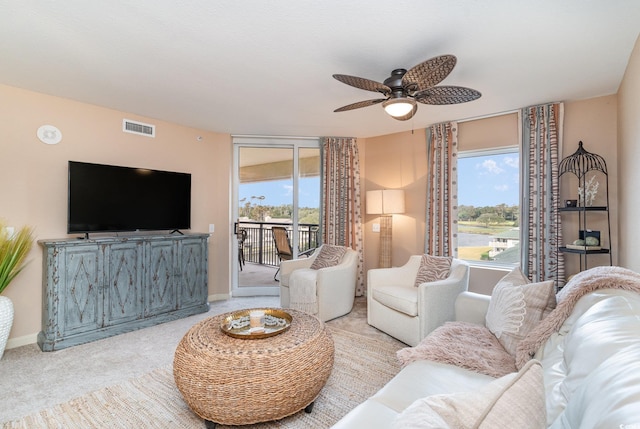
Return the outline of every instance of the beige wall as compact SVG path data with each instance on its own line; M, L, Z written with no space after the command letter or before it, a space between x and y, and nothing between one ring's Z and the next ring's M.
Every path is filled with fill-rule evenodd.
M185 172L192 173L192 232L207 232L209 223L216 224L216 231L211 237L209 247L209 295L215 297L227 297L229 293L229 210L229 186L231 163L231 136L224 134L217 134L104 108L0 85L0 131L0 215L11 226L33 225L38 239L65 238L67 209L67 160L73 160ZM36 244L30 255L28 266L4 292L12 300L15 310L14 324L10 336L9 347L35 341L35 335L41 330L42 248ZM136 120L156 125L156 138L151 138L122 132L122 118ZM58 145L45 145L36 138L36 129L45 124L54 125L62 131L63 139Z
M365 191L385 188L406 190L406 212L402 215L394 215L393 226L393 265L403 265L410 255L423 253L424 246L426 179L427 170L426 157L426 135L423 129L366 139L366 163ZM615 146L616 138L616 95L565 103L564 138L563 156L573 153L577 147L578 140L582 140L589 151L600 154L606 159L610 177L610 194L612 209L612 237L614 255L617 259L617 158ZM518 113L511 113L503 115L460 123L458 132L459 150L464 151L503 146L519 145L518 124ZM379 234L372 232L372 225L380 219L374 215L365 215L365 269L377 268L378 262ZM475 268L471 271L470 290L488 294L497 280L504 274L503 270ZM568 274L577 272L578 260L576 255L567 255ZM589 259L590 265L607 265L609 260L605 259ZM570 232L572 227L578 228L570 218L566 227ZM596 223L591 229L605 229L602 223ZM570 197L561 194L562 199Z
M640 212L640 193L638 189L640 182L640 36L630 57L618 96L618 161L619 174L618 178L619 206L619 224L620 232L619 237L620 265L640 272L640 253L638 249L640 241L640 230L638 221Z
M371 138L367 138L364 144L366 151L364 156L366 172L363 176L365 190L394 189L405 189L405 214L393 215L392 266L403 265L412 254L416 254L416 249L424 249L424 215L419 215L425 212L426 166L426 146L425 129ZM369 269L378 267L379 233L372 232L373 223L380 223L379 216L364 214L365 272ZM364 203L362 213L366 213Z

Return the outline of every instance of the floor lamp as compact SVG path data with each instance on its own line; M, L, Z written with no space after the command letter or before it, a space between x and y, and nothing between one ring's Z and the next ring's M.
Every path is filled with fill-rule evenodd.
M366 192L366 210L367 214L380 214L380 235L379 268L387 268L391 267L392 255L392 215L404 213L405 209L404 194L404 190L375 190Z

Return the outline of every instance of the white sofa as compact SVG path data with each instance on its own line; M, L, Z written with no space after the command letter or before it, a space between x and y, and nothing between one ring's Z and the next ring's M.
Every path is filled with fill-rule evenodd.
M414 286L421 261L422 255L412 255L406 264L400 267L373 269L368 271L367 312L368 324L411 346L415 346L433 330L447 321L454 320L454 303L459 293L468 290L469 266L464 260L452 259L450 275L445 279L421 284L417 287Z
M545 396L547 426L554 429L569 428L600 428L633 429L640 428L640 292L619 289L604 288L587 293L579 299L558 330L543 343L534 356L542 364L544 389L540 393ZM408 364L387 384L375 394L350 412L333 427L337 429L350 428L394 428L415 400L442 394L467 395L484 388L494 381L492 377L455 366L426 360L419 360ZM490 297L464 291L456 301L456 320L484 324ZM493 427L513 427L510 421Z
M290 308L290 287L296 280L296 275L302 280L310 276L315 278L316 284L317 314L315 314L321 321L327 321L348 314L352 310L354 303L357 273L358 255L355 250L348 248L338 265L317 269L310 268L320 252L321 246L310 257L286 261L282 261L280 267L280 304L282 308ZM292 278L294 271L298 272Z

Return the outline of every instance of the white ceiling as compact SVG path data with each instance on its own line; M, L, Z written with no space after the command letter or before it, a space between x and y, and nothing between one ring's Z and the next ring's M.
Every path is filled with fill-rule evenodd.
M288 136L374 136L421 128L441 121L480 117L543 102L575 100L616 93L640 28L640 0L386 0L193 0L187 1L165 0L0 0L0 83L222 133ZM441 84L472 87L484 94L478 101L452 106L419 105L415 118L402 123L387 116L380 105L339 113L332 110L358 101L378 98L378 94L350 87L332 78L332 73L349 74L381 82L396 68L409 68L425 60L443 54L457 55L458 65Z

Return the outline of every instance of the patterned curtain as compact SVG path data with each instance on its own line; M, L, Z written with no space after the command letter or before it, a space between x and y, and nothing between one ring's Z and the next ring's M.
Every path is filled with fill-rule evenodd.
M322 180L323 196L321 216L323 243L345 246L350 247L357 251L359 256L356 296L364 295L364 268L362 238L362 227L360 184L359 157L357 143L355 138L340 138L328 137L323 139L322 162Z
M433 125L427 129L427 150L428 166L427 189L426 218L425 253L436 256L457 256L457 213L458 209L457 182L457 157L458 147L457 122L450 122Z
M562 131L563 109L562 103L526 107L521 111L522 123L522 162L521 166L522 184L521 192L522 198L521 217L521 267L524 274L533 282L564 278L564 261L562 253L558 252L558 243L562 242L561 231L558 216L559 186L558 169Z

